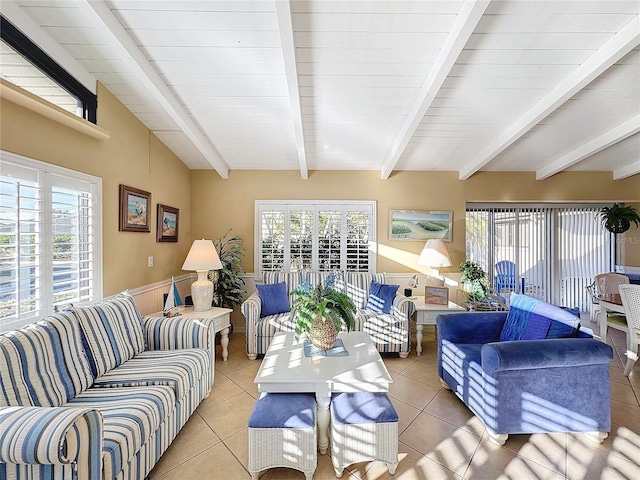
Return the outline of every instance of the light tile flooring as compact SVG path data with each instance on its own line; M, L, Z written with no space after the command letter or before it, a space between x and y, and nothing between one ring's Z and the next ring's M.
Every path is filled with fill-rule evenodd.
M342 478L374 480L504 479L605 479L640 479L640 361L629 378L623 377L624 333L611 330L609 343L614 345L617 354L611 366L612 432L602 445L591 444L582 435L560 434L511 435L505 445L501 447L489 441L482 425L455 395L441 388L437 373L435 335L426 333L423 343L423 355L416 358L415 347L409 358L386 357L384 361L394 379L389 394L399 415L399 463L395 476L389 475L384 464L377 462L360 463L347 468ZM235 333L231 338L228 362L222 362L218 351L215 383L210 396L204 400L150 474L149 480L194 480L199 479L242 480L251 478L248 472L247 422L257 396L257 389L253 381L261 361L249 361L245 353L244 335ZM295 470L279 468L263 472L261 480L304 479L304 474ZM313 480L336 479L329 456L318 454L318 465Z

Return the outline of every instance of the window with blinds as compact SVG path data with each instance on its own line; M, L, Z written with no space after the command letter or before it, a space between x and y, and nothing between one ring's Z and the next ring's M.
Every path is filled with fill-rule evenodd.
M375 272L375 201L338 202L316 201L256 201L256 228L255 251L256 278L261 278L264 271L305 271L322 272L337 270Z
M11 328L45 317L64 305L99 300L102 292L100 214L101 179L4 152L0 152L0 329Z
M507 297L511 291L520 292L559 305L579 308L583 311L589 311L591 301L586 288L597 274L614 270L614 244L610 234L602 227L597 215L602 205L508 205L468 204L466 214L466 247L467 259L479 263L486 271L495 291Z

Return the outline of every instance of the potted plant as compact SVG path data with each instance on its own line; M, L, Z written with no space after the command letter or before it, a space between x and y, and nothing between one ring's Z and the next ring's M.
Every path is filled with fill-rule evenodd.
M296 339L305 333L313 345L321 349L328 349L333 347L338 333L345 324L347 332L353 330L355 325L356 306L348 295L335 289L335 274L330 274L324 282L312 287L307 283L303 283L292 292L293 297L291 313L295 323Z
M209 272L209 278L214 284L214 295L213 302L215 306L230 308L241 305L243 298L247 291L243 288L245 283L241 276L246 273L240 262L245 254L245 250L242 244L243 242L241 238L237 236L227 239L230 229L223 236L213 241L218 253L222 265L222 269Z
M610 232L616 234L625 232L630 228L632 221L637 227L640 223L640 216L634 207L629 205L625 206L615 203L610 207L603 207L599 213L600 219L604 227Z
M473 301L482 301L486 300L489 294L490 285L484 270L478 263L472 262L468 260L459 265L462 276L461 278L465 285L465 289Z

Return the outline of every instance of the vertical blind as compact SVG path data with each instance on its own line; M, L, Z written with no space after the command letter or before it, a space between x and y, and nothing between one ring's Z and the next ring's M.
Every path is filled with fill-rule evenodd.
M100 201L101 179L4 152L0 152L0 327L34 320L50 314L62 305L99 300L101 294L101 266Z
M335 270L375 272L375 201L353 201L337 202L315 201L256 201L255 276L260 279L263 272L276 270L325 272Z
M520 292L555 304L588 310L591 300L586 289L596 274L611 271L613 267L613 246L610 235L602 226L598 219L599 205L557 205L549 206L468 204L466 214L466 250L468 259L478 263L484 268L497 293L507 296L510 291ZM499 275L506 264L513 268L515 280L512 284L504 281Z

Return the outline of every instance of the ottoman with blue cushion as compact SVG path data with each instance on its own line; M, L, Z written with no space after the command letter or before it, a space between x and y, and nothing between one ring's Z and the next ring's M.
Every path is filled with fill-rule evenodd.
M314 394L298 393L262 393L255 405L248 423L249 471L253 480L257 480L259 472L268 468L285 467L300 470L305 474L306 480L311 480L317 465L316 401Z
M398 415L387 395L382 393L358 392L334 394L331 401L331 449L332 461L336 475L340 479L345 467L354 463L365 461L382 461L386 464L391 475L395 474L398 461Z

